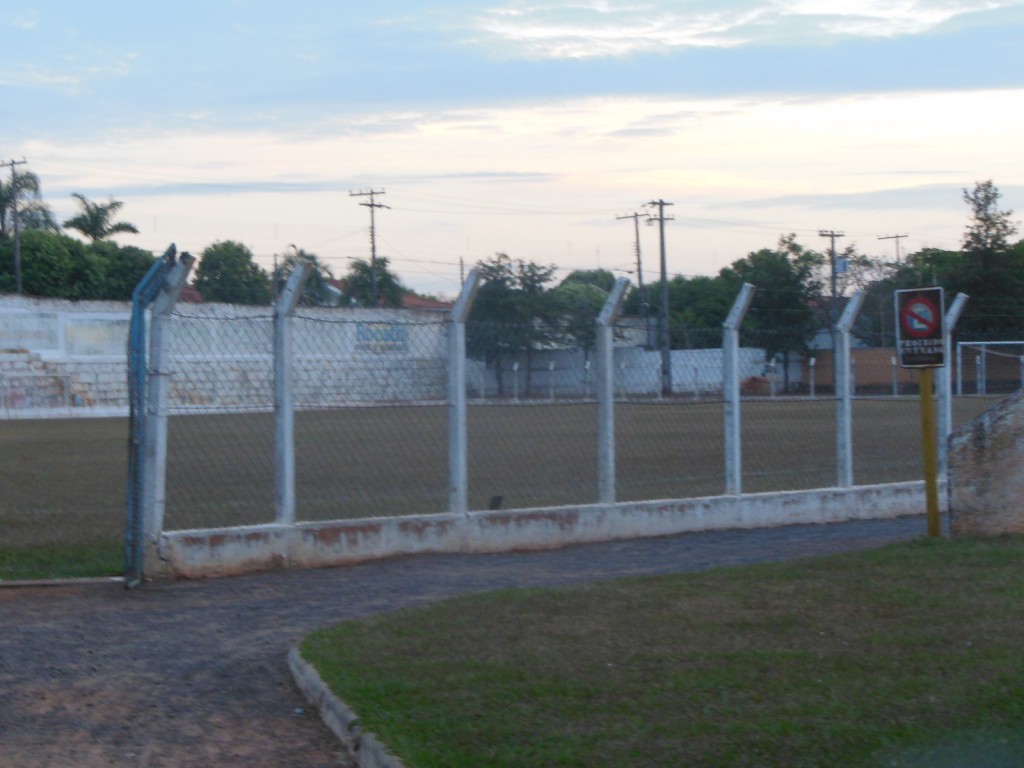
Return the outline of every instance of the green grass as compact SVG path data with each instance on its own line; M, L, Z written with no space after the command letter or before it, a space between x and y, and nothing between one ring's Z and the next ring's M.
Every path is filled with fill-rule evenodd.
M128 435L128 419L0 420L0 578L104 574L117 569L124 517ZM448 498L446 408L397 406L296 413L297 505L300 520L320 520L447 511ZM486 509L492 497L501 496L505 508L596 502L597 498L596 406L592 404L469 407L469 506ZM273 416L267 413L179 416L170 418L165 526L170 530L260 523L274 520ZM616 410L618 498L624 501L714 495L724 490L721 403L620 403ZM744 490L749 492L831 486L835 481L834 402L788 400L744 402ZM855 482L867 483L920 478L917 401L913 398L855 402ZM957 421L971 417L994 400L958 398Z
M126 419L53 419L0 421L0 554L0 580L102 576L122 573L122 548L127 470L128 423Z
M122 542L112 539L91 544L63 543L42 544L35 546L0 548L0 580L25 580L59 578L75 578L120 575L123 571L124 556Z
M802 766L1024 766L1024 654L1020 654L1020 631L1024 623L1024 536L991 541L924 540L870 552L690 575L623 580L572 588L491 593L339 625L307 635L300 648L335 692L359 713L364 729L378 733L411 768L529 766L747 766L791 768Z

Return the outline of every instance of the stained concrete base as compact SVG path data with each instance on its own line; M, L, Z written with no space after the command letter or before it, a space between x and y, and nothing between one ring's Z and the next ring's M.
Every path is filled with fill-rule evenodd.
M1024 532L1024 389L982 413L971 422L959 428L951 435L949 445L949 480L951 533L957 536L990 536Z
M225 575L287 567L318 567L347 564L399 555L438 553L482 553L553 548L575 544L713 530L898 517L922 512L925 507L923 482L905 483L758 494L527 509L360 519L286 525L272 524L233 528L164 532L146 566L146 576L194 578Z

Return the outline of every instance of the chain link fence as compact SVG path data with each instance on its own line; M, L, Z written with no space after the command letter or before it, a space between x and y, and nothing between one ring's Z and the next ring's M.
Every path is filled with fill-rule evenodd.
M399 312L337 312L304 310L290 319L293 342L292 370L296 466L296 500L299 519L315 520L444 511L447 498L445 467L447 439L444 403L446 388L445 323ZM232 310L232 314L174 314L171 319L172 337L166 527L173 529L274 522L276 513L274 386L274 317L268 312Z
M302 521L446 512L450 509L450 322L446 313L301 308L290 318L295 469L295 520ZM0 471L0 554L30 546L73 554L87 572L98 559L117 564L124 518L126 407L125 363L120 361L52 356L43 361L26 350L0 359L0 440L6 460ZM167 454L163 528L173 530L275 522L279 509L274 308L181 306L169 317L170 343L166 368L149 374L167 379ZM511 344L490 355L483 351L488 332L506 339L527 338L530 330L470 327L466 371L469 509L515 508L598 502L598 376L596 351L557 340L528 351ZM626 501L717 495L725 492L725 379L721 331L688 331L685 350L647 348L648 334L628 317L616 326L613 368L616 499ZM836 394L828 331L818 333L811 349L784 351L792 333L743 331L739 358L743 492L831 487L837 483ZM916 374L896 366L891 348L855 348L852 353L853 479L858 485L920 478L920 421ZM964 423L1021 382L1020 347L966 342L951 367L953 426Z

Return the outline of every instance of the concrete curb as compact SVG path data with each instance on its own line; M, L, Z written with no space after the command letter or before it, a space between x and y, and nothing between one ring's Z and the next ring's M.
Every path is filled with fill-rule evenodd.
M310 704L317 708L323 720L355 761L358 768L406 768L373 733L364 732L359 724L358 715L330 691L314 667L303 659L297 645L289 651L287 658L288 664L298 687Z

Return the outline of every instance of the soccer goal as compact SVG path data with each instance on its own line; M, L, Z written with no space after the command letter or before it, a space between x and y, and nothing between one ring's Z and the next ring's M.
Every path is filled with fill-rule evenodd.
M1024 386L1024 340L1013 340L1009 341L963 341L957 343L956 358L957 395L971 394L986 395L1010 393Z

